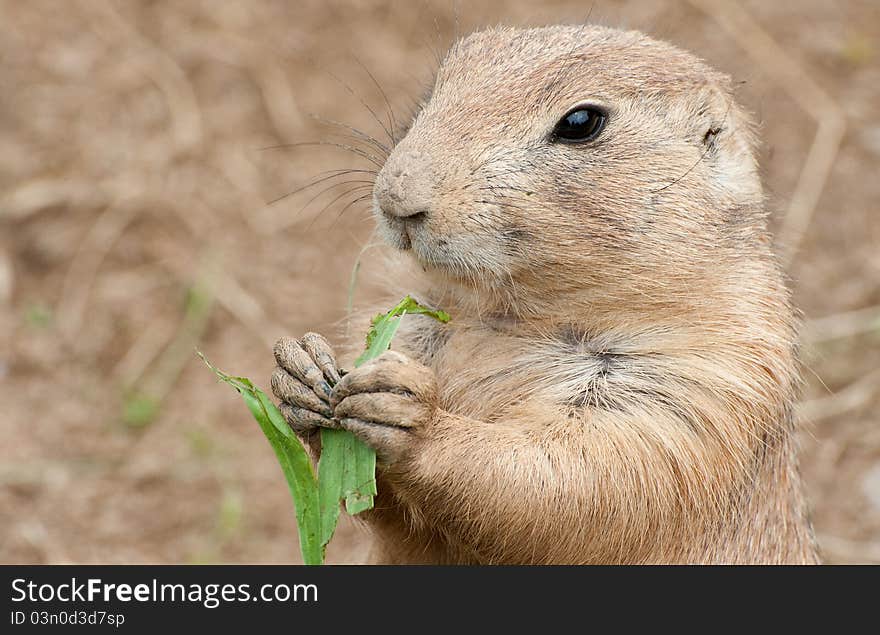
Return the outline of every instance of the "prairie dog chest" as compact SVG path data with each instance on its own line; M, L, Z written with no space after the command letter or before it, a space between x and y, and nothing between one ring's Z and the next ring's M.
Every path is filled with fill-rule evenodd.
M425 319L411 322L401 333L400 343L405 352L436 371L442 408L454 413L487 419L508 409L526 403L565 407L577 404L589 391L606 383L612 370L617 372L618 358L576 340L564 331L557 334L527 334L499 325L482 323L450 325L435 324Z

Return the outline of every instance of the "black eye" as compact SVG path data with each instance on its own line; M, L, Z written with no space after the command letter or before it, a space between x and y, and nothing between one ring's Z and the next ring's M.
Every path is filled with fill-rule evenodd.
M604 112L594 107L578 107L565 115L556 125L552 134L552 140L570 143L579 143L589 141L595 138L605 126L606 116Z

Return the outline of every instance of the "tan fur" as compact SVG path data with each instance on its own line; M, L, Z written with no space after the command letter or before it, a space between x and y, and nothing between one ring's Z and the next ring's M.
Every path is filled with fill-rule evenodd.
M687 53L638 33L587 26L488 30L458 41L442 64L432 94L378 176L374 202L381 236L402 251L389 275L401 285L392 294L409 292L453 315L446 327L420 316L411 316L394 348L407 355L359 371L362 382L383 384L371 394L416 393L420 411L396 404L389 434L373 442L373 424L362 433L381 453L378 508L366 517L375 538L374 561L398 563L810 563L818 561L797 474L791 415L797 387L794 318L782 276L771 251L748 117L732 100L730 80ZM609 109L608 125L596 141L580 147L548 142L549 131L571 107L586 100ZM407 225L398 218L418 211L427 215Z

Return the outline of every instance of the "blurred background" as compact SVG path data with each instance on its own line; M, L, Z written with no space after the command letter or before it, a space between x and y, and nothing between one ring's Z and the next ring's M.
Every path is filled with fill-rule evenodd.
M294 1L0 1L0 562L57 563L298 562L292 504L274 455L232 388L219 384L192 352L197 345L219 367L268 387L275 338L315 330L337 335L349 301L349 282L359 253L369 270L372 225L365 200L370 174L328 171L371 168L369 159L332 145L285 145L321 141L364 147L321 119L345 122L382 139L388 101L400 121L429 84L439 55L456 36L490 24L535 25L585 21L639 29L693 51L739 81L738 96L761 124L761 160L773 222L805 322L802 464L819 542L829 563L880 562L880 23L880 3L864 2L618 2ZM361 531L346 520L328 552L330 562L358 561L364 544ZM377 288L364 279L354 288L356 305L373 300Z

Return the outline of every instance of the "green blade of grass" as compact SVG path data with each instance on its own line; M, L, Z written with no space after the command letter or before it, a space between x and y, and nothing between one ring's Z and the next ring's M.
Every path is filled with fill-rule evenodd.
M210 364L203 354L198 354L219 379L233 386L238 391L272 447L281 466L294 502L303 558L305 564L322 564L326 547L336 530L341 502L345 502L347 513L354 515L372 508L377 490L375 475L376 455L372 449L346 430L321 429L322 450L316 477L307 453L279 411L266 395L246 378L230 376ZM408 313L427 315L442 322L449 322L449 314L422 306L407 295L400 303L387 313L376 316L368 333L366 350L355 362L356 367L388 350L404 315Z
M394 308L384 314L380 314L374 317L366 337L366 347L364 353L359 356L355 362L356 367L364 362L377 357L390 348L390 344L400 324L400 320L406 313L427 315L443 323L450 322L450 316L445 311L432 309L424 306L407 294Z
M340 510L340 503L345 487L345 462L337 460L333 461L331 457L344 457L348 455L349 442L354 436L342 430L321 429L321 457L318 463L318 496L320 509L321 529L321 544L326 547L332 537L336 527Z
M375 451L348 432L324 429L321 433L322 449L319 464L319 478L323 521L327 524L338 519L338 502L344 499L347 513L354 515L372 508L377 490L375 475L376 463ZM406 313L427 315L442 322L448 322L450 318L445 312L431 309L420 304L410 296L406 296L401 302L385 314L380 314L373 318L371 328L367 334L365 351L355 360L355 367L379 356L389 348L403 318ZM326 525L322 527L322 535L328 542L335 528L335 524L328 530Z
M346 511L351 515L355 515L361 512L372 508L377 490L375 475L376 461L376 454L371 448L358 439L352 436L353 442L351 450L353 468L350 472L350 479L346 485L346 495L345 499Z
M402 316L387 314L382 316L377 316L373 322L373 326L368 337L366 350L355 360L355 368L368 361L377 357L390 348L390 344L400 325Z
M247 378L230 376L215 367L199 352L203 360L220 380L231 385L238 391L269 442L280 464L293 500L299 533L301 553L305 564L318 565L323 563L324 553L324 544L321 539L322 533L318 485L308 454L287 424L279 410L264 393L253 385Z

